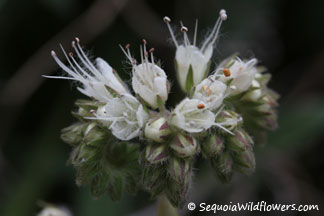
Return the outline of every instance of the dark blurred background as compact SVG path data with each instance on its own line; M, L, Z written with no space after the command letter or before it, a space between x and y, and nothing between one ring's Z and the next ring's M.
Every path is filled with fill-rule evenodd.
M39 200L66 206L77 216L110 215L155 215L156 209L155 202L150 200L147 193L142 192L135 196L125 195L121 203L114 203L106 197L96 200L92 199L88 187L77 188L74 181L75 173L74 169L66 164L71 148L60 140L60 130L75 121L70 113L77 98L84 98L69 81L44 79L41 74L52 75L61 73L49 54L52 48L59 53L59 42L69 51L71 41L76 35L93 55L106 59L119 73L125 79L130 80L130 72L125 63L125 58L117 44L132 43L132 51L138 58L140 39L145 38L151 47L155 48L155 56L161 59L170 80L175 80L173 61L175 49L169 39L169 34L162 18L166 15L170 16L176 25L181 20L193 31L195 19L199 19L199 40L203 40L214 24L221 8L226 8L229 19L223 24L220 38L213 59L215 63L235 52L239 52L242 58L257 57L273 76L270 86L280 94L279 127L276 131L269 134L267 146L256 148L257 166L256 172L251 176L235 175L231 184L222 184L214 177L208 164L202 162L197 164L194 184L188 201L224 204L231 202L267 201L268 203L297 204L318 204L320 209L324 208L324 53L323 35L324 31L324 1L320 0L299 1L293 0L252 0L248 1L220 0L179 0L175 1L121 0L94 1L60 0L0 0L0 105L1 109L0 144L0 216L35 215L40 209L37 204ZM179 89L174 84L168 106L172 106L183 96L177 93ZM306 213L286 212L282 215L324 215L323 212L311 211ZM180 215L204 215L197 212L190 212L183 210ZM256 212L242 212L237 215L256 215ZM278 215L278 212L271 212L267 215Z

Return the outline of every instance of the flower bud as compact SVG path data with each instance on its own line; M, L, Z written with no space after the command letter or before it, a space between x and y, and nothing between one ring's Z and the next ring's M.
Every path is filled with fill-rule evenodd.
M164 142L168 137L168 136L171 132L168 122L164 117L159 117L161 118L158 118L151 120L146 124L144 133L145 137L159 143Z
M106 130L102 128L98 127L96 122L94 122L90 124L86 127L84 134L83 141L88 145L94 145L92 146L98 145L98 144L106 141L107 135L108 135Z
M192 167L190 161L178 158L172 157L169 163L168 172L171 178L176 181L176 182L181 183L189 181L191 174Z
M166 145L154 144L150 144L146 146L145 154L145 158L152 164L156 164L161 163L168 159L169 157L168 149Z
M262 92L261 87L259 82L255 80L253 80L251 85L252 89L248 91L247 92L242 98L243 100L252 101L257 101L261 98L262 94Z
M248 149L244 151L239 153L233 157L235 164L238 168L239 171L246 174L250 174L253 172L254 172L256 164L255 160L255 156L252 149Z
M227 141L228 141L227 144L228 149L232 150L233 151L240 152L244 151L248 149L252 149L253 141L251 137L242 129L236 129L238 130L234 131L235 136L230 136Z
M152 165L148 164L150 165L145 165L144 168L142 177L142 181L144 188L145 189L150 192L153 198L160 194L164 189L165 188L166 180L166 174L164 166Z
M82 141L84 132L86 128L88 125L88 123L80 122L79 122L67 127L62 129L61 134L61 138L64 142L69 144L72 145L77 145Z
M224 110L217 116L216 121L217 122L221 123L224 127L231 131L238 127L242 122L243 119L242 118L239 114L231 110Z
M170 146L179 157L190 157L194 155L197 151L197 142L195 138L191 136L187 135L184 135L179 133L175 136L170 145Z
M229 182L231 180L233 172L233 161L231 155L227 152L226 152L222 154L217 158L212 158L211 160L211 164L220 180L221 181L225 183L225 182Z
M217 156L222 153L225 147L224 142L224 138L218 135L215 134L210 136L200 145L202 146L202 150L206 156L207 155L209 157L213 157Z

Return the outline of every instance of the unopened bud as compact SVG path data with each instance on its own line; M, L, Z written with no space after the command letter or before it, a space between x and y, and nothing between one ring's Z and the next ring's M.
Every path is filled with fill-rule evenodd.
M145 158L152 164L155 164L160 163L168 159L169 155L168 153L168 149L166 145L154 144L150 144L146 146L145 154Z
M202 146L202 150L206 156L207 155L209 157L213 157L217 156L222 153L225 147L224 142L224 138L218 135L214 135L216 134L210 136L200 145Z
M244 95L242 98L243 100L252 101L257 101L261 98L262 94L261 87L259 82L255 80L253 80L250 88L252 90L248 90Z
M211 164L214 169L216 173L216 174L222 182L228 182L231 180L233 172L233 161L231 155L228 153L226 152L222 154L217 158L215 158L211 159Z
M244 151L248 149L252 149L253 141L251 137L247 134L247 132L242 129L237 129L239 130L234 131L235 136L231 136L228 138L228 142L227 145L230 150L240 152Z
M79 122L70 126L63 129L62 128L61 134L61 138L64 142L69 144L72 145L77 145L81 142L83 138L83 134L85 130L89 123Z
M83 140L87 145L91 145L95 146L98 145L98 144L106 141L107 135L108 135L106 130L101 128L102 127L98 127L96 122L92 122L94 123L89 124L85 130Z
M144 168L142 177L142 181L144 188L145 189L151 193L152 197L154 197L160 193L164 188L165 183L166 179L166 173L164 167L159 166L155 165L145 165Z
M243 173L248 174L252 174L250 173L254 172L256 164L255 160L255 156L252 149L248 149L233 156L234 161L236 165L237 166L239 167L238 170Z
M166 141L166 140L171 132L168 122L164 117L159 117L161 118L157 118L150 121L146 124L144 133L145 137L159 143Z
M182 183L183 183L189 180L191 176L191 172L192 168L190 161L178 158L173 157L170 161L169 163L168 172L171 178L177 182Z
M194 155L197 151L197 142L195 138L191 136L187 135L184 135L179 133L175 136L170 145L170 146L178 156L183 157L190 157Z
M242 122L243 120L241 116L237 113L231 110L225 110L221 112L216 119L216 122L222 123L223 126L227 128L227 129L231 131L238 127Z

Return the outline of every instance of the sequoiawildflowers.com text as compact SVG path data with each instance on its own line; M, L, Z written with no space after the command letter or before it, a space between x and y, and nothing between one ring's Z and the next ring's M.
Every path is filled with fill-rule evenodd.
M197 210L203 212L211 212L215 213L217 212L234 211L232 212L241 211L262 211L266 212L271 211L297 211L301 212L312 211L319 211L319 206L316 204L303 204L305 205L299 204L269 204L265 201L261 201L259 202L235 203L230 202L230 204L214 204L200 203L198 208L196 209L196 204L192 202L191 201L188 205L188 209L192 211L193 210Z

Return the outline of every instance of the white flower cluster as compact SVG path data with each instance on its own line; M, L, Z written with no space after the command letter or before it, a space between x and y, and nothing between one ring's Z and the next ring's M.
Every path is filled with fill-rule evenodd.
M232 58L219 65L213 73L209 74L209 69L214 47L219 34L221 25L227 18L226 11L221 9L219 17L209 36L203 41L200 48L196 47L197 29L197 22L195 29L193 43L189 39L187 34L188 28L182 25L183 39L181 43L177 41L170 24L171 20L168 16L164 18L176 48L175 59L178 82L182 89L188 96L179 103L173 110L169 111L164 107L168 97L170 86L166 73L156 61L153 55L154 48L147 50L147 43L144 39L140 51L141 59L139 63L131 56L130 45L121 48L132 67L132 88L134 95L109 64L100 58L95 59L94 63L90 61L80 45L78 37L72 43L77 59L72 53L66 54L62 47L63 52L69 64L68 68L56 55L52 50L52 56L59 66L66 72L69 76L50 76L50 78L68 79L78 81L81 85L77 90L100 103L99 108L94 112L92 117L87 118L101 121L105 127L109 128L114 136L121 140L129 140L140 136L158 142L163 142L165 137L173 131L181 130L190 133L199 133L216 126L229 133L233 133L225 127L224 123L219 123L215 121L222 108L223 100L227 97L247 90L251 85L256 72L256 58L245 62L238 58Z

